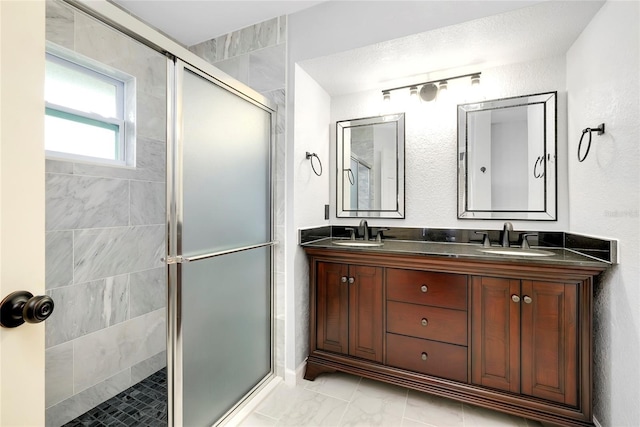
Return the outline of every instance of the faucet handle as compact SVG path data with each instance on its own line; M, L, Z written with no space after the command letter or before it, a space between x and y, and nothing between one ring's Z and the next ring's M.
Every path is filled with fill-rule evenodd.
M390 230L390 228L380 228L376 229L376 242L378 243L382 243L383 236L383 232L386 231Z
M529 236L538 236L538 233L523 233L522 236L522 248L523 250L527 250L530 249L530 245L528 239Z
M350 227L345 227L345 231L346 230L350 232L350 240L356 240L356 230L354 228Z
M489 237L489 233L485 231L475 231L475 234L483 235L483 241L482 243L483 247L490 247L491 245L490 239Z

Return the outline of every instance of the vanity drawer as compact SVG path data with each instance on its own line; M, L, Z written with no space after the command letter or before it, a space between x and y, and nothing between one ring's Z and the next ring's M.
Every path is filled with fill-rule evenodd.
M391 366L458 381L467 382L467 347L460 346L433 341L386 333L387 351L386 364Z
M463 311L420 305L387 301L387 332L411 336L466 346L467 342L467 312Z
M463 310L467 310L467 275L429 272L387 268L387 299L397 301Z

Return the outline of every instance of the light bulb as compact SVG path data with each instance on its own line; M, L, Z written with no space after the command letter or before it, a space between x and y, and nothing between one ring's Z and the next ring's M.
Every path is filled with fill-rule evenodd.
M383 91L383 99L385 103L389 103L391 98L390 97L390 92L388 91Z
M438 95L438 99L445 99L447 98L448 88L448 83L445 79L445 81L441 81L439 84Z
M410 87L410 96L411 100L417 100L418 98L418 91L417 86L414 86Z
M472 87L477 86L479 86L480 82L480 76L479 74L475 74L471 76L471 83Z

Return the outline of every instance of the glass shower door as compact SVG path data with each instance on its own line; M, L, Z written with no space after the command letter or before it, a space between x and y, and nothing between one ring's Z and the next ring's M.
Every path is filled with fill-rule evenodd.
M177 60L175 71L175 110L177 118L174 145L171 151L170 222L169 272L170 308L177 315L170 329L171 341L169 395L174 397L170 418L176 426L209 426L218 422L273 373L272 340L272 247L271 154L272 110Z

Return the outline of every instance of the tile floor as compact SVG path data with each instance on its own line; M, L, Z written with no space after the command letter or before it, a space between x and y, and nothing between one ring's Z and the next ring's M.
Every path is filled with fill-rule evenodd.
M122 427L126 426L167 427L167 392L166 369L161 369L140 382L94 408L68 423L62 427L79 427L83 426L98 427Z
M432 426L441 427L541 427L540 423L456 402L400 387L341 373L321 374L315 381L304 381L293 388L282 383L259 404L239 425L243 427L278 426L353 426L416 427Z
M341 373L321 374L314 382L304 380L293 388L281 383L243 420L239 422L239 427L285 426L305 427L344 426L417 427L541 427L540 423L468 405L395 386ZM89 426L94 427L130 426L161 427L167 425L166 400L166 371L163 369L64 426L69 427Z

